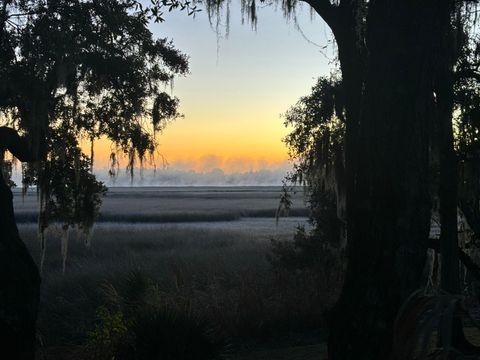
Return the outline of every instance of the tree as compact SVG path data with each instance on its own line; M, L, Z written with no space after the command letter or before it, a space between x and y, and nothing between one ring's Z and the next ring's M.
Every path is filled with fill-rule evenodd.
M167 122L178 117L178 99L170 96L164 91L175 75L185 75L188 71L188 59L166 39L155 39L147 27L150 20L162 21L162 9L182 8L191 13L197 11L187 3L176 1L152 1L149 7L143 6L141 2L132 0L59 0L42 1L7 0L0 3L0 108L9 127L0 129L0 148L9 150L21 161L40 160L24 169L24 186L36 184L40 198L39 228L43 250L45 246L44 230L51 222L61 222L66 233L70 226L77 225L88 231L97 215L101 196L105 189L92 175L93 147L90 156L83 153L79 144L81 137L92 141L104 135L128 156L132 177L135 160L143 161L148 154L153 154L156 145L155 132L161 131ZM0 309L1 342L20 358L34 358L35 322L39 291L38 272L25 247L20 240L13 215L12 196L2 175L0 197L0 212L2 235L2 249L0 262L2 266ZM147 117L152 120L151 125L146 122Z
M475 251L479 232L478 219L479 208L478 204L480 176L478 170L478 110L479 106L478 83L478 36L472 30L476 23L471 7L459 8L452 17L453 31L445 33L442 47L445 64L439 68L439 77L444 84L442 88L437 88L435 119L430 136L431 145L430 154L430 191L433 205L432 214L440 212L441 224L441 239L439 245L432 239L429 244L442 254L441 275L441 288L457 295L461 291L459 279L459 256L469 271L479 272L467 254L457 246L457 206L466 217L468 224L475 234L474 240L463 245ZM304 183L307 187L313 228L311 232L297 231L294 244L280 244L277 249L280 261L296 259L299 266L324 266L332 261L323 249L334 249L338 242L329 230L338 220L326 215L324 210L329 199L342 200L341 193L337 189L342 187L343 175L336 169L342 169L343 156L333 156L337 150L341 151L345 132L336 130L343 119L342 85L338 79L325 77L318 80L310 95L301 98L298 103L290 108L285 115L286 125L291 125L295 128L285 139L292 157L296 161L295 171L286 179L293 183ZM462 323L458 319L453 322L453 342L458 350L468 353L477 353L477 349L467 342L463 334ZM452 113L455 131L452 127ZM330 195L325 199L325 191ZM457 200L457 187L460 194Z
M10 354L16 359L34 359L34 354L36 329L35 324L38 309L40 278L37 268L24 243L20 239L14 216L11 191L4 180L2 172L0 172L0 227L2 231L0 246L0 307L1 311L0 324L0 343L6 354ZM28 142L18 136L14 130L4 127L0 127L0 148L10 150L20 161L29 161L36 160L36 156L29 148Z
M310 212L309 219L312 231L306 231L304 227L297 229L293 242L274 242L274 263L283 267L299 269L305 268L318 273L332 273L332 283L330 288L338 287L344 265L341 260L346 244L345 221L345 174L344 159L345 113L342 82L338 76L320 77L309 95L301 97L296 104L289 108L283 116L285 126L294 128L283 140L289 151L289 155L294 165L293 170L286 175L279 209L289 209L291 192L296 190L289 185L303 185Z
M452 16L458 3L451 1L426 1L306 0L331 28L337 44L342 79L345 110L345 146L347 245L348 262L343 290L338 303L329 315L330 334L329 343L329 359L382 359L391 356L393 337L393 324L400 306L413 291L420 287L428 240L431 209L430 188L430 164L433 146L438 149L440 165L439 176L440 211L442 219L442 252L445 260L444 275L444 288L455 293L458 276L453 272L456 265L456 194L447 190L456 184L452 129L452 72L455 61ZM244 1L244 6L255 24L255 1ZM282 5L286 15L294 13L295 1L283 1ZM438 133L438 143L433 143L432 132Z
M393 323L402 302L415 290L420 287L426 252L430 218L429 173L429 153L431 125L435 119L432 115L437 106L433 94L438 92L437 66L441 65L439 50L444 35L447 31L452 7L447 3L402 1L390 2L369 2L365 41L369 54L365 56L363 90L359 95L362 100L358 121L353 125L356 130L350 142L348 136L348 121L346 143L347 173L351 182L347 187L348 264L343 292L330 317L330 330L329 351L333 358L346 359L361 353L361 358L377 359L390 356L393 339ZM347 161L353 157L353 164ZM348 151L356 152L349 156Z
M283 115L285 126L294 128L283 140L287 146L290 158L294 163L293 171L286 175L279 209L289 209L291 193L297 191L295 186L302 185L308 205L310 229L308 231L304 226L298 227L292 241L273 241L271 262L275 269L291 271L300 276L313 276L324 290L328 291L328 298L335 300L341 287L345 268L345 247L346 243L345 222L345 177L344 158L345 114L342 81L336 74L329 77L322 77L317 80L309 95L301 97L296 104L289 108ZM333 304L318 304L325 307Z
M311 220L314 231L323 231L325 227L333 227L328 238L332 244L340 249L345 247L346 236L344 223L346 219L345 208L345 177L344 154L345 122L345 111L342 80L333 74L331 77L320 77L314 86L310 95L303 97L284 114L285 126L293 126L293 131L285 137L284 141L289 150L290 158L295 161L293 170L286 179L289 183L306 185L307 194L309 199L311 213ZM336 209L336 220L334 224L325 225L323 207L330 201Z

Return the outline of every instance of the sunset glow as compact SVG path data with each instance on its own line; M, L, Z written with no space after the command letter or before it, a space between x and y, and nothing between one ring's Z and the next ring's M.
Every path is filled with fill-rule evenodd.
M287 151L281 140L287 133L280 115L296 102L300 96L308 94L315 78L328 73L329 61L333 56L333 50L320 48L309 41L323 46L329 44L330 36L322 20L317 17L311 19L307 6L300 10L297 16L298 22L307 40L295 28L293 19L287 23L281 12L268 7L260 9L257 31L253 31L248 24L241 25L241 14L237 5L232 5L229 38L224 38L225 28L220 27L219 36L209 23L206 13L200 12L194 19L181 12L167 14L165 23L151 25L156 36L172 38L176 46L190 57L190 74L175 81L172 93L181 99L180 111L185 115L169 125L157 139L159 144L156 166L161 166L162 155L171 168L201 172L218 168L226 172L242 172L285 167L288 159ZM95 160L97 169L107 167L111 147L108 142L101 141L96 144Z

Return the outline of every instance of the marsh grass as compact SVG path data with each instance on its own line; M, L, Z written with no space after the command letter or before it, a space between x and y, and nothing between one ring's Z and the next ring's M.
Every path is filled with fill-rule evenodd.
M203 222L234 221L245 217L258 218L274 218L276 214L276 209L264 208L266 209L242 209L220 210L198 211L166 211L158 213L147 213L143 212L133 213L121 213L110 210L100 214L97 222L112 222L116 223L120 222L131 223L180 223ZM27 210L17 212L16 219L18 223L36 223L38 219L38 211ZM289 210L289 216L296 217L305 217L309 214L308 209L300 208Z
M204 322L211 328L214 337L229 344L228 348L233 350L252 346L257 347L269 342L277 342L275 346L299 344L318 341L318 329L323 327L322 314L331 301L331 295L319 284L322 280L317 277L286 271L273 271L267 257L271 248L269 239L248 232L221 229L135 226L111 226L96 228L90 248L85 245L81 237L77 241L75 232L71 233L66 271L62 274L62 261L60 249L61 233L53 230L48 234L47 255L42 282L41 305L38 322L38 331L41 348L44 353L67 352L83 347L88 341L88 335L95 327L98 309L110 303L104 291L106 287L121 291L123 281L133 272L141 273L155 290L154 302L180 313L190 313ZM21 235L33 254L40 254L35 227L23 225Z
M202 187L144 188L128 187L124 188L110 188L102 202L99 222L159 223L175 223L237 220L243 217L268 218L274 218L281 194L281 187ZM22 223L36 223L38 216L38 206L35 191L28 192L24 197L19 188L14 193L14 204L17 222ZM292 205L290 209L290 216L308 216L309 212L305 204L302 188L298 188L292 196Z

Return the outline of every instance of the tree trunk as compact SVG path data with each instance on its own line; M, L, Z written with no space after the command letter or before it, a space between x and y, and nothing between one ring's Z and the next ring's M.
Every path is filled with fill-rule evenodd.
M20 239L14 216L13 205L13 196L0 171L0 303L0 351L10 359L34 359L35 351L36 321L39 301L40 279L38 269L25 245ZM26 141L18 136L12 129L0 128L0 148L7 148L21 160L29 160L31 156Z
M344 287L340 298L330 317L329 359L388 359L391 354L394 320L401 304L411 292L421 286L430 223L429 172L429 138L434 106L433 83L435 77L433 52L439 40L435 36L440 25L439 16L444 9L435 1L396 0L392 1L370 1L368 18L365 84L354 148L355 154L354 163L347 163L347 174L355 176L351 179L353 189L348 197L348 264Z
M458 244L457 206L458 202L458 165L454 147L454 141L452 119L454 96L454 66L457 61L457 56L450 13L444 13L443 30L437 35L441 40L438 53L438 65L435 86L435 90L437 101L437 117L436 122L438 129L438 145L440 170L439 177L439 189L438 193L440 207L439 211L441 227L440 240L441 266L441 288L451 294L461 294L460 277L460 265L459 261L460 251ZM465 337L463 329L463 320L458 313L453 321L452 338L452 345L464 355L478 355L479 349L471 344ZM465 260L465 253L461 254Z
M364 80L364 49L356 32L350 31L356 27L355 20L356 16L346 16L347 21L343 25L335 34L337 41L342 74L342 79L344 90L346 113L346 128L344 144L345 152L345 171L346 179L345 186L346 202L347 236L352 231L351 224L348 219L352 217L352 212L353 208L351 205L355 203L355 182L358 162L357 158L359 122L360 120L362 96ZM347 248L350 242L347 239Z
M440 41L438 55L438 66L435 87L437 106L438 146L440 163L439 186L439 193L441 232L440 238L441 260L441 287L448 292L454 294L460 294L458 246L457 211L458 195L457 197L458 175L457 161L454 146L454 141L452 123L452 117L454 96L453 87L454 80L453 75L453 67L456 60L450 16L447 12L444 22L443 30L438 35Z

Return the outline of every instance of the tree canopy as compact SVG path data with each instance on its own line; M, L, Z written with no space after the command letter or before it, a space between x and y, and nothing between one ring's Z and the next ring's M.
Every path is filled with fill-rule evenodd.
M92 175L92 165L94 160L93 141L101 137L107 137L115 146L111 156L114 161L119 151L128 156L128 166L133 175L135 161L143 161L148 156L153 156L156 145L155 133L161 131L168 122L180 116L178 109L179 99L171 96L168 90L174 77L188 74L188 58L167 39L154 37L148 26L150 21L163 21L162 9L182 8L194 13L195 7L176 1L154 1L148 6L133 0L85 0L15 1L2 1L0 12L0 106L5 124L16 129L27 137L32 151L39 153L42 147L48 149L42 155L39 163L24 167L24 186L37 185L41 198L40 229L41 234L51 222L60 222L66 226L78 225L88 231L98 213L101 195L106 189ZM85 154L80 147L81 140L92 142L90 154Z

